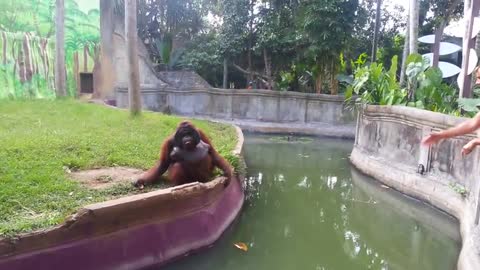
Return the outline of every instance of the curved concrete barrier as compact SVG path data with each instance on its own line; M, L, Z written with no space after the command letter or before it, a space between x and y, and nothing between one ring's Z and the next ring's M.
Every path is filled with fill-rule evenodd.
M460 223L460 232L462 236L462 248L458 262L458 270L480 270L480 227L478 223L480 186L479 182L480 164L480 152L477 148L469 157L461 157L461 147L469 140L473 138L473 134L443 141L431 147L420 146L421 139L432 131L448 128L465 120L461 118L406 107L394 106L366 106L359 114L354 148L351 155L351 162L363 172L404 193L422 200L456 217ZM454 190L453 185L457 185L465 187L467 194L462 195Z
M0 239L0 269L24 270L31 269L41 270L62 269L77 270L94 269L137 269L164 264L176 258L213 244L234 220L243 206L244 197L243 175L233 180L228 187L224 187L224 178L221 177L206 183L192 183L142 194L125 197L84 207L63 224L55 228L23 235L15 239ZM240 129L236 127L239 140L233 154L241 155L243 144L243 135Z

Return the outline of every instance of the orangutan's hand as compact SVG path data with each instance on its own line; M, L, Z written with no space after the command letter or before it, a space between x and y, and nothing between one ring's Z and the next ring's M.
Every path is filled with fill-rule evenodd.
M141 190L144 189L145 185L145 183L143 179L139 179L137 180L132 184L136 187Z

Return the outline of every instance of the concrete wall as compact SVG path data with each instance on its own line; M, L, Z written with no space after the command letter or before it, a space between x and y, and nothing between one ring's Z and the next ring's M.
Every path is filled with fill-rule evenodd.
M95 98L104 99L111 99L114 95L114 89L118 87L127 87L128 83L128 77L126 47L124 27L124 18L114 14L114 3L110 0L100 0L100 11L101 15L100 20L101 46L99 59L95 62L94 77ZM157 88L164 88L168 86L176 89L193 88L210 88L210 85L196 73L192 71L181 71L159 72L155 71L149 57L149 53L142 40L139 37L137 44L139 63L140 84L153 85Z
M101 16L100 22L101 44L100 58L94 71L95 89L95 97L100 98L112 98L114 94L114 89L119 86L126 87L128 77L126 47L124 31L124 22L122 17L114 16L114 3L110 0L100 0L100 10ZM142 42L139 38L137 44L139 57L140 81L141 84L153 84L162 87L168 85L161 80L154 70L150 62L147 50Z
M143 86L142 97L144 109L156 111L164 111L168 110L173 114L189 116L201 116L222 119L234 119L284 123L321 123L335 125L352 125L355 121L355 114L351 111L344 110L344 97L340 96L323 95L263 90L201 89L189 90L183 90L167 88L161 89L155 86ZM126 88L118 88L116 92L117 107L128 107L128 94Z
M355 144L351 157L352 163L363 172L368 174L402 192L425 201L443 210L456 217L460 222L463 244L462 250L458 264L458 269L480 269L480 228L477 224L478 218L479 179L480 175L479 155L480 151L476 150L466 157L462 157L461 152L462 146L475 136L473 134L443 141L431 147L420 146L421 139L432 131L444 129L456 125L466 119L406 107L368 106L361 111L358 119ZM452 188L452 184L458 184L464 186L468 192L467 196L462 196ZM426 173L422 174L417 172L419 165L423 165L426 169Z
M206 81L199 75L195 71L181 70L179 71L167 71L157 72L162 81L166 82L170 87L178 89L202 89L211 88L207 81Z

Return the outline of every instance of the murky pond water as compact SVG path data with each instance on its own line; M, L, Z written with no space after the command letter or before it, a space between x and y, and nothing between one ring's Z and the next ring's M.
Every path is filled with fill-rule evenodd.
M306 139L294 138L289 143L281 137L250 135L246 137L245 156L248 167L248 191L243 211L237 220L214 247L183 259L162 268L171 270L182 269L210 270L263 269L280 270L284 269L341 270L382 269L409 270L454 270L460 247L458 225L454 219L426 205L402 195L361 174L350 165L348 159L352 146L352 141L325 139ZM245 242L249 249L245 252L234 247L235 242Z

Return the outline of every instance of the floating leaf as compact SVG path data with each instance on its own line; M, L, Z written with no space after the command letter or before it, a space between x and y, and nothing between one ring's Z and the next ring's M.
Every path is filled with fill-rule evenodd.
M237 242L239 243L235 243L234 246L239 249L245 251L245 252L248 251L248 247L245 243L241 242Z

